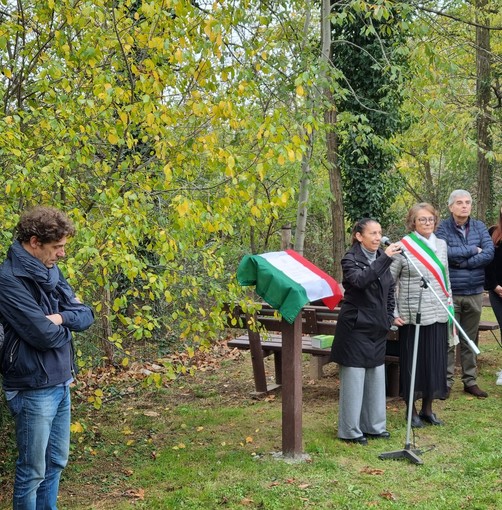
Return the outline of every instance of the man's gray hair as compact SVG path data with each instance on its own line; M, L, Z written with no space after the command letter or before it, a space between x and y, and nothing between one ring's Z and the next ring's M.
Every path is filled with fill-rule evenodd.
M462 189L459 189L452 191L449 197L448 202L448 206L450 206L455 202L457 198L467 196L467 197L472 200L471 194L467 191Z

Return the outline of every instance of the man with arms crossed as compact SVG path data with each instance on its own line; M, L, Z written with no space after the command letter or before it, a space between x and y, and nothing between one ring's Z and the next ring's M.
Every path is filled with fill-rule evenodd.
M8 405L15 422L18 453L14 485L13 510L56 510L60 476L68 461L70 438L70 397L69 386L74 376L74 352L71 332L86 330L94 322L93 311L78 300L56 264L64 256L67 239L76 232L72 223L60 210L47 207L35 207L22 215L17 227L17 239L10 247L6 259L0 267L0 319L5 331L5 339L0 358L0 367Z
M446 241L447 245L449 273L456 319L471 341L476 340L481 315L484 285L484 267L489 264L494 255L494 245L486 227L483 222L470 217L472 206L472 199L469 192L461 189L451 192L448 203L451 214L450 218L442 221L436 233L437 237ZM477 371L476 354L472 352L460 334L460 353L464 391L479 398L485 398L489 395L477 386ZM455 363L455 346L449 346L447 382L449 395L453 382Z

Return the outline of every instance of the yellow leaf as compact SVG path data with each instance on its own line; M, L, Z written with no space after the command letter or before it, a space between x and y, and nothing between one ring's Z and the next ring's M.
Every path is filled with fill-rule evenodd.
M265 173L264 168L262 163L258 163L256 167L256 170L258 175L261 181L262 180L264 179Z
M278 159L278 163L281 167L282 166L285 164L285 157L281 154L282 155L279 155Z
M71 423L70 430L73 433L83 433L84 431L84 429L81 423L80 422L76 422L72 424Z
M108 139L109 143L113 144L114 145L118 143L118 137L115 133L111 133L108 135Z
M177 209L180 216L185 216L187 213L189 209L189 205L188 201L185 200L184 202L177 206Z
M299 96L304 96L305 94L305 92L303 86L299 85L296 89L296 94Z
M245 442L246 440L246 444L252 443L253 442L253 438L251 436L247 436Z

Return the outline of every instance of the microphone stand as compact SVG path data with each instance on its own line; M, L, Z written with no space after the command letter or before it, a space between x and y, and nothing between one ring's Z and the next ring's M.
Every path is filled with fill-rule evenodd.
M414 393L416 373L416 367L419 339L419 334L421 323L421 306L423 290L428 287L427 281L422 275L418 305L416 316L416 325L414 339L412 361L412 369L410 381L407 414L407 425L405 447L401 450L393 451L380 454L379 457L381 460L388 459L394 459L405 458L416 464L423 464L423 462L419 456L422 452L417 449L411 449L410 437L411 433L412 412L414 403Z
M419 334L421 323L421 308L423 289L429 288L437 300L447 312L449 316L462 334L468 346L475 354L481 353L475 343L469 338L447 306L443 302L420 270L404 249L400 252L414 268L419 275L421 280L418 307L416 315L416 323L412 359L412 369L410 381L407 416L407 425L406 440L404 449L380 454L379 459L394 459L405 458L416 464L424 464L419 456L422 452L416 449L411 449L410 437L411 431L412 409L413 409L417 359L419 339Z

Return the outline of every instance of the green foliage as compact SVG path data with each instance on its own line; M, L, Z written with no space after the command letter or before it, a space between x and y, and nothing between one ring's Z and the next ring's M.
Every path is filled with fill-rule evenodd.
M447 197L452 189L461 188L470 190L476 200L478 181L476 162L478 149L475 126L478 115L475 98L477 74L475 59L475 48L463 42L475 40L475 24L478 20L477 6L460 1L449 6L445 16L437 15L427 11L419 11L414 24L414 37L409 41L410 55L410 83L403 108L411 122L410 129L398 135L396 141L402 149L399 170L405 182L406 197L407 201L428 201L440 209L442 216L447 214ZM497 77L500 73L499 53L501 43L500 30L491 31L493 94L491 114L494 122L491 127L494 151L489 156L493 166L495 204L500 198L498 192L500 180L500 153L497 142L500 138L500 123L497 116L500 109L496 107ZM491 12L491 26L500 26L500 15L495 8Z
M335 13L333 34L334 42L333 64L344 73L345 91L338 103L341 142L340 151L340 164L343 172L345 212L352 222L362 217L373 217L380 220L384 225L389 222L388 211L401 187L400 179L392 172L398 153L392 142L393 135L405 127L400 111L404 90L403 86L408 67L407 61L406 32L410 18L405 4L398 4L382 1L373 6L351 3Z

